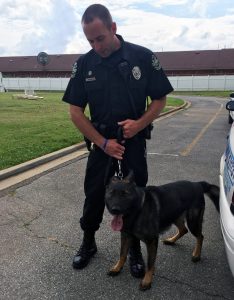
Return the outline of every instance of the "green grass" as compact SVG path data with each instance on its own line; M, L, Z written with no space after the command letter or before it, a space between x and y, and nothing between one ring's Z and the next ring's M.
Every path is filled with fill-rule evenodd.
M81 135L71 122L69 116L67 104L61 101L62 93L43 93L44 99L42 100L26 100L12 99L12 93L0 93L0 170L26 161L74 144L78 142L82 139Z
M44 96L43 100L32 100L12 99L13 92L8 93L0 93L0 170L16 165L77 143L83 140L83 136L75 127L71 122L68 110L68 105L61 100L63 93L56 92L52 92L37 93L38 96ZM182 104L183 100L172 98L168 98L168 106L177 106Z
M173 95L185 95L202 96L206 96L223 97L228 98L230 93L234 91L175 91L174 90Z
M183 100L178 98L172 97L167 97L167 104L165 105L170 106L175 106L173 107L181 106L184 102Z

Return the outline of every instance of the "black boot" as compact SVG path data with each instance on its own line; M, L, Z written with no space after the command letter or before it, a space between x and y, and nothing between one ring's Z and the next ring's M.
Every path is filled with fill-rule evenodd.
M92 256L97 252L97 248L94 236L95 234L95 232L89 232L85 231L83 241L76 255L74 256L73 261L73 268L77 269L81 269L85 268L88 264Z
M130 271L132 276L137 278L141 278L144 277L145 273L145 266L141 251L140 240L134 238L133 241L131 248L130 246L129 255L129 259Z

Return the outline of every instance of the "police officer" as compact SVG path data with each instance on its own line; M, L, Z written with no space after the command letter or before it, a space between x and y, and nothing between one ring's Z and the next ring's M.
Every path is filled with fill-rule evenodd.
M173 89L162 69L156 56L149 50L143 47L123 41L122 37L116 34L116 23L112 21L110 13L104 5L95 4L88 7L82 17L82 25L84 33L92 48L89 52L79 58L73 67L72 75L62 100L70 104L70 112L71 118L76 127L93 143L88 159L84 184L85 198L82 216L80 220L81 228L84 232L83 241L73 260L73 268L80 269L85 267L97 250L95 239L95 233L99 228L104 213L104 197L106 180L112 176L117 169L117 160L121 161L122 170L125 176L131 168L134 173L137 186L145 187L148 179L146 156L146 146L145 139L148 133L148 126L160 113L166 104L166 97ZM136 277L144 276L145 268L141 253L140 240L134 239L130 248L129 255L130 270L132 275ZM84 109L89 104L91 121L84 114ZM122 140L117 140L120 126L122 130ZM145 100L148 95L152 101L148 107Z

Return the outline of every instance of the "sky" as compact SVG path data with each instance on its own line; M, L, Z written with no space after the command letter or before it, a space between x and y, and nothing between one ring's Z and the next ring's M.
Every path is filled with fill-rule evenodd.
M125 40L134 43L144 46L155 52L170 51L204 50L230 48L234 48L234 0L228 0L115 0L98 1L84 0L42 0L38 1L18 0L0 0L0 56L34 56L43 51L49 54L80 54L85 53L91 49L83 33L80 21L84 11L90 4L99 3L105 5L111 12L113 19L117 24L117 33L122 35Z

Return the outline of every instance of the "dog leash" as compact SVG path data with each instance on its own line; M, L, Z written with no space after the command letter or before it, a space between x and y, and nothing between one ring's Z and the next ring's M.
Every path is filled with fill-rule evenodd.
M124 140L123 135L123 130L122 126L119 126L119 127L117 131L117 142L120 144L122 144L123 140ZM114 176L116 176L121 180L123 179L123 175L122 166L121 160L117 160L118 166L118 173L116 173L116 175Z
M112 163L113 165L113 159L115 158L109 157L107 164L105 173L104 178L104 183L105 187L108 181L110 171L111 167ZM123 177L122 164L120 160L117 160L118 173L116 170L115 175L115 176L121 180L123 179ZM119 126L117 132L117 142L121 144L124 139L123 136L123 130L121 126Z

